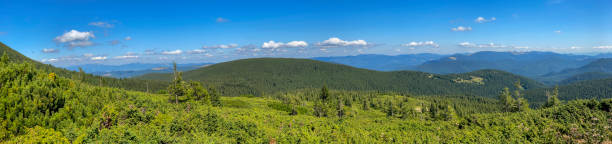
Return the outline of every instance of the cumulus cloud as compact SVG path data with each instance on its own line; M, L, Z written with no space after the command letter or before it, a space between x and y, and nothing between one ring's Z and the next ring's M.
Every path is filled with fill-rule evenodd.
M224 18L222 17L218 17L216 20L217 23L222 23L229 22L229 19Z
M414 41L406 44L402 44L402 46L407 47L422 47L426 46L437 47L435 48L439 47L439 45L432 41L424 41L418 42Z
M132 40L133 39L129 36L128 36L123 39L126 41Z
M114 26L114 24L111 24L107 22L103 22L102 21L98 22L90 22L89 24L90 26L94 26L104 28L113 28Z
M560 30L554 30L556 31L552 31L557 34L561 34L562 31Z
M475 20L475 22L480 23L485 23L494 21L497 19L494 17L489 18L491 19L487 19L483 17L477 17Z
M91 57L90 60L95 60L93 61L101 60L105 60L108 58L105 56L98 56L96 57Z
M336 37L332 37L322 42L317 43L318 46L326 46L330 47L345 46L366 46L370 43L368 43L364 40L358 40L348 41L342 40Z
M75 47L85 47L94 45L94 43L88 40L92 39L90 38L95 38L95 35L91 32L81 32L76 30L72 30L68 32L66 32L62 35L56 37L54 40L55 41L59 43L64 43L64 46L72 48Z
M68 32L67 32L60 36L57 36L54 40L61 43L77 41L87 41L91 38L95 38L93 32L81 32L76 30L72 30Z
M173 51L165 51L161 52L161 54L166 55L175 55L182 54L183 51L181 50L175 50Z
M304 41L293 41L286 43L271 41L267 41L269 42L264 42L261 47L264 48L274 49L281 48L288 48L301 47L305 47L309 44Z
M234 48L238 47L238 44L230 44L226 45L224 44L220 44L222 45L206 46L201 47L204 49L223 49Z
M470 31L473 29L470 27L459 26L455 28L450 29L453 31Z
M59 50L51 48L47 48L49 49L45 48L41 51L44 53L55 53L59 52Z
M612 49L612 45L604 45L602 46L596 46L592 48L599 49Z

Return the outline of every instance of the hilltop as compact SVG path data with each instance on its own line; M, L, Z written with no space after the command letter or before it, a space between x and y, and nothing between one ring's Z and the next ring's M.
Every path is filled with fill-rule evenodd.
M188 80L194 80L220 87L222 92L226 95L239 95L248 94L257 95L302 89L321 88L324 84L333 89L350 90L362 90L390 92L418 95L430 95L461 94L494 97L504 87L511 87L515 81L520 80L525 88L530 89L543 87L543 85L527 78L496 70L485 70L459 74L442 75L412 71L403 71L383 72L351 67L349 66L306 59L274 58L253 58L232 61L216 64L183 73L183 79ZM142 79L170 81L171 74L154 73L136 77Z

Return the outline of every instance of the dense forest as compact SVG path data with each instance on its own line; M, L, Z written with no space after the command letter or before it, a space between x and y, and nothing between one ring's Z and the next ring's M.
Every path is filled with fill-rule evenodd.
M609 143L612 138L611 115L612 99L560 101L558 89L547 93L542 107L532 109L525 97L524 84L517 80L510 85L500 89L497 97L493 98L464 95L416 95L377 91L327 89L326 84L316 89L300 89L259 96L247 95L235 97L225 97L215 88L199 82L186 80L182 72L174 71L166 89L160 94L132 91L89 83L77 77L65 77L39 68L28 62L16 62L4 55L0 60L0 141L8 143ZM460 83L480 83L478 79L463 80L455 80Z
M497 95L502 88L512 86L515 81L521 81L525 89L543 88L542 84L527 78L496 70L484 70L461 74L440 75L413 71L404 71L384 72L355 68L343 65L304 59L274 58L254 58L233 61L217 64L194 70L184 72L184 79L199 81L208 84L217 86L222 94L230 96L249 95L259 96L299 89L315 89L325 85L333 89L367 91L393 92L405 94L420 95L436 95L459 94L493 97ZM148 74L137 78L141 79L170 81L173 74L156 73L158 74Z
M163 89L169 84L166 82L151 80L125 79L126 78L119 79L100 76L96 76L88 73L82 70L78 71L72 71L61 68L58 68L51 65L41 63L33 60L25 56L0 42L0 54L5 54L10 57L9 61L11 62L18 63L25 62L29 63L38 69L47 72L52 72L59 76L71 78L92 85L104 86L117 88L121 88L130 90L143 91L158 91Z

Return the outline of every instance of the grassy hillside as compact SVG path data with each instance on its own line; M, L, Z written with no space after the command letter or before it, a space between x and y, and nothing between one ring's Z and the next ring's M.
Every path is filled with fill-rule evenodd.
M37 61L31 59L25 56L0 42L0 56L5 53L8 55L11 62L18 63L26 62L31 64L38 69L49 72L53 72L60 76L65 77L72 78L90 84L95 85L99 85L112 87L121 88L132 90L145 91L156 91L164 89L167 87L167 82L158 81L152 80L124 79L119 79L97 76L89 74L81 73L67 70L62 68L58 68L51 65L41 63Z
M463 94L496 97L500 90L507 86L511 88L514 81L521 80L525 88L529 89L542 87L542 85L532 80L501 71L485 70L461 74L441 75L420 72L406 71L384 72L355 68L343 65L304 59L270 58L255 58L227 62L213 65L183 73L183 78L187 80L194 80L219 87L222 93L226 95L235 95L250 94L257 95L302 89L321 88L324 84L333 89L350 90L368 90L419 95L430 95ZM148 74L137 78L169 81L172 74Z
M549 108L512 113L500 113L495 102L485 98L408 97L395 95L331 91L329 99L323 104L330 115L325 117L312 116L320 102L299 100L300 95L288 95L282 100L262 98L230 97L222 98L222 107L215 107L201 101L191 99L181 100L180 104L168 100L169 96L130 91L114 88L94 86L62 77L57 77L26 64L8 64L0 63L0 81L6 82L0 86L0 141L8 143L609 143L612 138L612 128L610 128L612 100L592 101L585 100L575 101Z

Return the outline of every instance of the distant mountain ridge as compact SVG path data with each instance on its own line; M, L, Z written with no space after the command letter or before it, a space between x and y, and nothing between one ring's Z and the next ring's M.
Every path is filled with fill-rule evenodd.
M568 84L569 83L586 80L599 79L607 78L612 76L612 58L601 58L603 59L598 59L590 63L585 65L578 68L573 68L565 69L561 71L557 72L553 72L545 75L540 78L546 81L551 81L550 83Z
M535 78L545 74L570 68L576 68L587 64L597 59L595 57L583 55L561 54L550 52L504 52L483 51L471 54L457 54L445 57L440 59L427 62L421 65L417 66L416 70L427 72L443 74L469 72L484 69L494 69L501 70L528 77Z
M139 63L129 63L131 64L117 65L90 64L71 66L65 68L70 69L68 70L78 71L79 68L82 68L85 72L90 73L95 75L112 77L119 78L127 78L141 75L149 73L166 73L171 71L172 64L161 64ZM181 71L186 71L195 69L212 64L213 63L190 63L186 64L177 64L177 69Z

